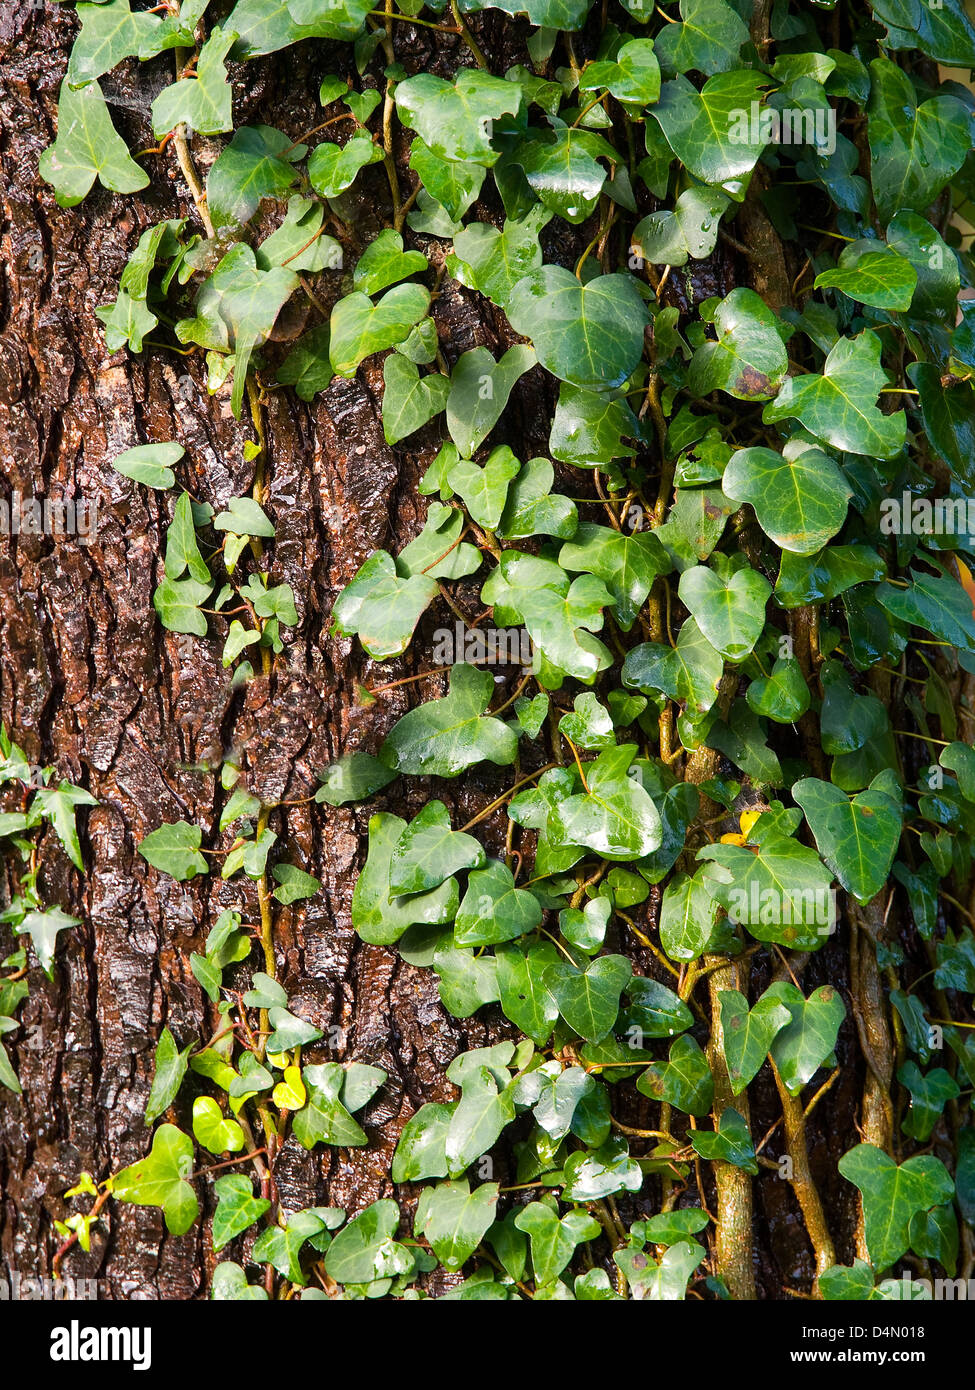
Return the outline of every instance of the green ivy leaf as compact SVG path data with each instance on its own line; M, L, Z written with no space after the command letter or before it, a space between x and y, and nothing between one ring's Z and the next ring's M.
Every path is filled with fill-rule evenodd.
M370 818L368 856L354 888L351 907L353 925L363 939L376 944L392 944L413 924L438 925L452 921L457 911L459 892L456 880L451 878L431 892L390 899L390 866L393 853L406 827L406 822L394 815L379 813Z
M182 123L203 135L212 135L233 129L232 109L232 91L227 77L225 58L238 37L233 31L225 31L218 26L214 28L200 50L196 75L183 78L162 90L152 103L153 133L158 139Z
M194 1045L192 1041L183 1050L179 1049L168 1027L163 1027L155 1052L155 1070L145 1111L145 1124L150 1125L170 1106L177 1094L188 1067L188 1056Z
M166 873L179 881L185 881L200 873L206 873L208 868L206 860L200 852L203 831L199 825L190 825L184 821L163 825L142 839L139 845L139 852L153 868Z
M408 712L394 725L383 746L383 753L399 771L415 775L454 777L476 762L487 761L503 766L513 762L517 754L517 736L505 723L484 713L493 693L494 683L491 673L460 663L451 669L449 693L446 697L427 702Z
M644 1071L637 1081L637 1089L654 1100L673 1105L684 1112L697 1116L703 1115L711 1108L714 1087L713 1078L705 1056L700 1047L692 1037L682 1035L672 1043L667 1064L653 1064Z
M691 1144L695 1151L708 1161L727 1163L753 1175L757 1175L759 1170L754 1147L748 1127L743 1117L734 1108L728 1107L722 1112L718 1129L714 1131L695 1130L690 1137Z
M332 311L330 323L330 359L334 373L345 378L353 376L359 364L372 354L394 346L406 339L413 328L426 314L430 303L429 291L413 282L399 285L387 291L375 306L366 295L358 291L339 300Z
M730 565L714 568L696 566L684 571L679 582L678 595L706 639L727 660L740 663L751 653L765 625L766 605L772 591L766 578L746 565L733 571Z
M654 44L662 67L668 74L698 71L709 76L741 66L740 49L749 39L748 27L733 7L722 0L681 0L680 11L682 22L665 26L655 37Z
M466 1179L424 1188L417 1206L413 1234L429 1241L434 1252L445 1268L452 1271L459 1270L478 1247L495 1218L498 1193L498 1183L482 1183L472 1191Z
M361 169L369 165L383 160L384 152L381 146L375 143L366 135L354 136L343 146L330 142L325 142L317 146L312 153L308 165L308 176L313 187L325 198L334 199L351 187Z
M61 85L58 102L58 135L54 143L40 154L39 175L54 187L58 206L69 208L82 202L97 178L103 186L115 192L130 193L146 187L150 178L130 156L125 142L115 131L99 83L94 81L74 90L67 79Z
M220 1251L232 1240L255 1224L271 1206L269 1199L254 1197L252 1179L245 1174L231 1174L218 1179L213 1185L218 1201L213 1222L212 1235L214 1251Z
M207 178L207 206L216 229L244 224L253 216L263 198L281 198L299 177L292 163L299 155L286 135L272 127L259 125L254 127L242 127L235 131L233 138L214 163Z
M595 959L582 971L561 960L547 967L543 977L544 984L555 1000L561 1015L569 1026L580 1036L591 1042L598 1042L611 1031L618 1015L621 995L631 977L632 969L628 958L617 955L608 955Z
M500 156L491 146L491 126L506 114L514 116L521 106L522 96L518 85L490 75L478 69L462 68L453 84L425 72L399 83L395 91L396 106L403 124L416 131L433 153L443 159L475 163L490 167Z
M514 385L536 362L534 349L516 343L497 362L487 348L479 347L462 354L451 372L449 392L446 403L447 424L451 437L464 459L469 459L490 433L504 411ZM500 518L500 508L493 524L486 522L493 530Z
M681 76L663 85L659 102L651 110L673 152L690 173L707 185L716 185L730 196L740 199L744 191L744 179L754 167L765 146L765 139L750 120L752 104L761 100L761 90L768 80L760 73L748 70L736 70L711 76L699 93L685 76Z
M377 661L401 654L408 646L419 618L438 592L436 580L420 573L404 579L398 576L393 558L386 551L375 551L337 598L333 611L334 631L346 636L357 634L368 654Z
M839 1029L845 1017L845 1006L837 989L828 984L814 990L807 1000L793 983L779 981L770 986L762 997L783 1004L791 1014L791 1022L777 1033L771 1045L770 1054L789 1093L796 1096L834 1052Z
M813 778L805 778L793 786L793 797L803 809L821 855L846 889L862 904L871 901L886 884L901 836L902 816L900 805L882 790L863 791L851 799L835 785Z
M914 1215L950 1201L955 1187L942 1162L930 1155L913 1156L900 1165L873 1144L859 1144L839 1160L839 1172L860 1190L863 1209L866 1244L875 1270L882 1271L892 1265L908 1249L910 1224Z
M630 649L622 667L622 681L625 686L640 689L646 692L661 691L671 698L682 702L694 713L706 713L713 705L724 668L722 658L703 634L693 618L689 618L682 624L675 648L651 642Z
M467 890L461 902L455 923L454 936L457 945L463 947L478 947L498 944L526 934L539 926L542 920L542 908L532 893L516 887L512 871L502 861L488 860L485 868L478 868L470 874ZM480 862L485 863L482 850Z
M968 110L955 96L940 95L918 104L913 83L908 75L888 58L878 58L870 63L871 93L868 108L868 132L871 156L871 181L879 216L885 224L896 213L907 208L922 214L963 163L971 144L971 124Z
M164 1124L155 1132L150 1153L143 1159L117 1173L112 1180L112 1192L116 1199L137 1205L161 1206L168 1231L175 1236L185 1235L197 1219L199 1206L196 1194L188 1180L194 1169L193 1142L174 1125Z
M738 1095L750 1083L761 1067L777 1034L792 1021L792 1015L787 1007L773 996L766 994L749 1010L747 999L737 990L721 990L718 995L721 1023L721 1035L733 1094Z
M818 449L786 446L786 455L764 447L752 447L739 450L730 458L721 485L728 496L739 502L750 502L762 529L782 549L805 555L819 550L843 526L852 489L837 464Z
M569 271L551 264L516 281L506 309L513 329L532 340L539 360L555 377L581 387L620 387L640 361L647 311L631 276L621 274L599 275L584 285Z

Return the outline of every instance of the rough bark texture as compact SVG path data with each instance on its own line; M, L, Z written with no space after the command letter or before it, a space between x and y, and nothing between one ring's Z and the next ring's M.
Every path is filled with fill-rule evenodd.
M273 674L234 692L219 661L219 642L165 634L151 609L166 521L166 498L114 475L110 460L132 444L175 438L187 450L187 484L199 499L220 503L250 487L252 466L241 461L247 426L233 421L227 392L208 397L196 359L149 347L142 356L107 355L95 308L113 298L124 261L146 225L194 211L171 153L147 158L151 188L132 198L96 191L78 209L60 210L36 173L38 152L54 138L56 94L77 23L73 12L13 3L0 16L3 73L0 448L7 494L83 495L99 503L97 542L0 537L0 717L30 755L97 796L83 839L87 875L74 873L51 835L42 848L44 895L84 921L61 941L53 984L35 970L13 1048L25 1095L0 1101L0 1250L4 1267L26 1274L49 1274L64 1191L87 1168L99 1178L144 1154L148 1138L143 1116L158 1031L166 1023L181 1044L203 1033L215 1015L187 965L223 906L245 904L245 921L257 921L257 888L248 881L179 883L148 870L135 846L163 821L183 819L216 828L219 763L234 750L250 789L267 801L307 796L317 770L342 750L375 750L388 727L416 698L408 685L366 708L356 702L356 682L389 680L427 666L423 653L371 671L358 648L326 635L333 598L374 547L401 545L419 529L415 482L431 447L389 450L379 419L380 368L373 363L303 406L288 392L273 393L268 410L268 508L277 522L272 581L293 584L301 620ZM402 1122L424 1101L453 1098L443 1068L458 1051L501 1035L506 1024L490 1009L462 1026L440 1007L433 973L405 965L394 952L361 944L350 927L350 897L363 850L367 813L312 805L271 815L286 858L322 878L324 892L311 907L276 911L278 970L298 1010L329 1034L332 1057L377 1062L391 1078L364 1118L373 1141L367 1149L308 1155L291 1139L276 1168L282 1206L292 1209L327 1200L354 1210L392 1191L388 1166ZM72 1249L64 1273L103 1278L105 1297L201 1298L213 1259L203 1227L173 1240L155 1209L114 1207L89 1256ZM316 123L319 79L350 61L350 49L321 42L250 64L237 88L236 124L261 120L297 136ZM841 1260L853 1256L854 1192L828 1176L852 1141L863 1073L849 1017L839 1041L844 1073L833 1092L829 1123L809 1125L810 1163L823 1189ZM789 1185L766 1171L755 1185L755 1269L760 1297L782 1297L782 1280L810 1280L815 1268ZM491 306L446 280L434 311L449 360L479 343L502 349L511 341ZM104 79L116 122L134 150L151 144L148 103L170 77L164 58ZM399 783L376 804L411 816L434 794L466 819L506 784L486 771L462 784ZM519 386L505 423L521 457L545 451L554 388L538 369ZM396 54L412 70L453 72L461 61L457 40L399 25ZM722 244L713 258L669 287L676 304L728 291L736 281L730 252ZM478 29L498 71L525 58L519 27L496 11ZM366 198L349 225L361 245L386 221L388 194L381 165L365 177ZM834 940L810 963L804 984L848 981L845 946ZM780 1115L771 1080L753 1088L753 1128L759 1137ZM617 943L653 974L653 958L630 939ZM218 146L196 143L204 173ZM301 308L284 333L301 331ZM485 824L490 846L502 823Z

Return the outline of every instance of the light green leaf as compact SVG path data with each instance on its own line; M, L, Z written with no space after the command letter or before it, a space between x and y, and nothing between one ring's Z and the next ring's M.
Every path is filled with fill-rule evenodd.
M74 90L66 79L61 86L58 102L58 133L55 143L40 153L39 175L54 187L58 206L73 207L83 200L97 178L105 187L116 192L131 193L147 187L149 176L130 156L125 142L115 131L99 84L96 80Z

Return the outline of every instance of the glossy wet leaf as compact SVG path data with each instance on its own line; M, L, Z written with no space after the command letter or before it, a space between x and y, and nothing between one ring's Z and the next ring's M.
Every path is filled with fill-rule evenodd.
M498 1183L482 1183L472 1190L466 1179L424 1188L417 1206L414 1228L417 1237L427 1239L441 1263L447 1270L459 1270L480 1244L487 1231L494 1221L498 1195Z
M621 994L632 973L630 962L623 956L609 955L594 959L583 972L566 962L560 961L546 968L543 979L545 986L554 997L561 1015L573 1030L588 1041L598 1042L611 1030L618 1014Z
M651 109L675 155L692 174L706 184L718 186L733 196L740 195L743 177L753 169L766 143L750 122L751 103L760 99L764 78L755 71L739 70L719 73L709 78L699 92L684 75L663 84L660 101Z
M653 1064L644 1071L637 1081L637 1089L652 1099L673 1105L684 1112L697 1116L705 1114L711 1107L714 1087L713 1078L704 1053L693 1037L681 1036L672 1043L667 1063Z
M516 886L512 872L503 862L488 859L486 867L476 869L469 875L467 891L461 901L455 922L454 935L457 945L477 947L496 944L522 936L536 928L542 921L542 909L533 894Z
M679 583L678 594L707 640L725 659L740 662L751 652L765 625L766 604L771 594L771 587L763 575L746 566L731 573L721 574L703 565L684 570Z
M535 363L535 354L531 348L516 343L497 362L487 348L475 348L461 355L451 373L449 393L446 403L447 424L450 435L464 459L468 459L488 436L504 410L514 385Z
M845 1017L845 1006L838 990L831 985L824 985L815 990L806 998L794 984L779 981L769 986L762 998L773 999L784 1006L791 1014L791 1021L778 1031L771 1045L770 1054L789 1093L796 1096L833 1053L840 1027Z
M843 525L852 491L838 466L827 455L813 448L793 452L789 458L761 445L738 450L730 459L721 484L728 496L738 501L751 503L762 530L782 549L801 554L809 554L820 549Z
M688 618L682 625L674 648L653 642L632 648L624 661L622 679L625 686L649 692L660 691L686 705L692 712L703 713L710 709L715 700L724 665L720 655L706 638L693 618Z
M58 206L69 208L81 202L97 179L105 187L116 192L131 193L146 187L150 178L131 157L125 142L116 132L98 81L93 81L75 90L66 79L62 84L58 100L58 134L55 142L40 154L39 175L54 187Z
M464 869L478 869L485 864L485 850L474 837L452 829L448 810L441 801L429 801L410 823L393 849L390 864L390 887L392 896L421 893L437 887L453 874Z
M404 125L416 131L433 153L447 160L466 161L491 166L496 162L499 153L491 146L491 125L506 114L513 115L518 111L522 98L518 86L476 69L462 68L453 83L423 72L397 85L395 95L397 110Z
M637 224L632 235L632 245L643 258L653 264L668 264L681 267L690 259L701 259L711 254L717 241L720 219L729 206L729 197L714 188L691 187L680 194L672 210L663 209L648 215Z
M727 1163L752 1175L757 1175L759 1170L754 1147L748 1127L742 1116L731 1106L722 1111L718 1129L711 1131L698 1129L691 1136L692 1147L702 1157L716 1163Z
M202 135L211 135L232 130L232 93L225 65L228 52L236 40L236 33L215 27L201 48L195 74L180 79L160 92L152 104L153 133L158 139L182 123Z
M389 289L375 305L360 290L344 297L333 308L330 323L330 358L333 370L339 376L352 377L360 363L373 354L403 342L417 323L426 315L430 301L429 291L417 284L410 282Z
M433 578L419 573L403 579L398 573L393 559L386 551L375 551L337 598L333 610L333 619L337 631L345 635L357 634L368 655L380 660L401 654L408 646L419 618L437 593L437 583Z
M929 1155L920 1155L908 1158L900 1165L875 1145L863 1143L848 1151L839 1161L839 1172L861 1191L866 1242L873 1266L880 1272L894 1263L908 1248L910 1222L917 1213L929 1210L950 1200L954 1185L941 1160Z
M366 136L354 136L343 145L326 141L314 149L308 163L308 173L311 184L323 197L330 199L336 198L351 187L361 169L384 158L383 149Z
M192 1140L172 1124L164 1124L155 1132L150 1152L145 1158L115 1174L112 1183L112 1193L117 1200L143 1206L161 1206L169 1233L179 1237L189 1231L200 1213L196 1193L188 1180L194 1169L194 1153Z
M878 394L888 383L881 362L881 341L875 333L865 330L854 338L841 338L827 356L822 373L786 378L775 400L766 407L763 418L770 423L793 417L825 443L840 449L882 459L892 458L903 447L905 436L905 418L902 410L889 415L882 414L877 405Z
M657 577L670 569L670 560L653 531L628 533L589 523L581 523L569 543L563 546L559 554L559 564L571 572L586 571L603 581L613 597L620 626L626 631L632 627Z
M185 881L200 873L206 873L208 868L207 861L200 852L202 837L202 828L182 821L163 825L142 839L139 845L139 853L153 867L180 881Z
M214 1251L220 1251L232 1240L255 1224L271 1206L269 1199L254 1196L252 1178L243 1174L231 1174L217 1179L213 1186L218 1200L213 1222L212 1234Z
M390 867L393 852L406 828L406 821L384 812L370 817L368 856L353 891L351 908L353 925L363 939L376 944L392 944L413 924L440 925L453 920L459 901L457 882L452 877L431 892L392 899L390 891Z
M695 353L688 368L688 387L696 395L705 396L718 388L741 400L768 399L774 396L785 378L788 365L787 351L781 333L783 324L755 292L746 288L736 288L715 307L712 320L717 340L705 342Z
M737 990L721 990L718 996L720 1011L722 1039L733 1094L738 1095L751 1081L764 1063L773 1040L780 1030L793 1020L788 1008L773 996L765 995L749 1010L747 999Z
M907 259L890 250L863 250L863 243L857 243L843 251L837 269L820 273L813 284L816 289L839 289L857 302L878 308L903 311L909 308L918 282L917 272Z
M214 163L208 175L206 186L208 208L215 227L220 228L244 223L252 217L264 198L281 198L299 177L293 165L297 153L286 135L270 126L240 127Z
M476 762L487 761L503 766L513 762L517 753L517 736L504 722L485 713L494 689L494 680L490 672L459 663L451 669L449 694L444 698L428 701L403 716L392 728L383 746L383 754L397 770L415 775L456 776Z
M922 213L965 160L971 143L969 114L954 95L939 95L919 104L910 77L889 58L877 58L870 64L871 92L868 108L868 128L873 192L880 218L885 222L896 212L907 209Z
M145 1122L149 1126L169 1107L178 1092L188 1066L188 1057L193 1045L191 1041L183 1050L179 1049L168 1027L163 1027L155 1052L153 1080L145 1110Z
M646 309L630 277L621 274L599 275L584 285L568 270L550 265L524 276L516 282L507 305L508 316L515 331L531 339L540 362L558 378L578 386L607 388L621 385L637 365L642 351L644 326L647 320Z
M793 786L793 797L803 809L821 855L846 889L862 904L871 901L886 884L901 835L902 815L899 803L882 790L866 790L850 798L835 785L815 778L805 778Z

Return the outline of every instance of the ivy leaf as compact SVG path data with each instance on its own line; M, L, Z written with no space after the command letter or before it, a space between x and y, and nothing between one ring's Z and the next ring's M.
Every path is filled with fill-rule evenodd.
M284 905L314 897L321 889L321 882L313 876L292 865L286 864L278 864L273 867L272 874L279 886L273 890L272 896Z
M538 927L542 920L542 909L537 899L531 892L516 887L512 872L503 861L489 860L483 869L477 868L470 874L467 890L458 910L454 931L455 944L464 947L478 947L498 944L522 936ZM481 864L485 858L481 850Z
M258 268L253 248L239 242L222 259L211 276L200 289L195 304L195 317L181 320L176 324L176 333L181 342L195 342L208 349L222 352L232 345L234 353L234 382L231 403L235 417L239 418L248 366L254 348L269 335L281 309L298 284L298 278L291 270L277 266L265 272Z
M465 531L466 518L461 510L436 503L430 503L426 522L421 533L400 552L396 559L397 572L404 576L423 575L432 579L461 578L479 569L482 562L481 552L475 547L459 539Z
M829 288L838 289L859 303L882 309L904 311L910 307L918 281L918 274L910 262L890 249L876 250L864 250L870 242L856 242L844 249L836 269L820 273L813 284L816 289Z
M288 354L277 373L279 383L293 385L296 393L302 401L311 401L317 393L326 389L334 378L329 355L330 332L328 324L322 324L302 335L294 349Z
M443 1006L457 1018L468 1018L485 1004L496 1001L498 997L496 960L489 956L476 956L472 950L460 949L448 944L435 947L433 957L433 968L438 977L438 988Z
M630 860L652 853L662 843L662 826L659 812L638 777L626 775L637 749L635 743L608 749L586 767L586 791L581 795L568 797L553 808L549 814L547 827L549 836L556 843L569 843L588 846L607 859Z
M792 1015L787 1007L776 998L766 994L749 1010L747 999L739 991L723 990L718 993L722 1038L733 1094L738 1095L750 1083L761 1067L777 1034L792 1021Z
M334 199L351 187L361 169L384 159L384 150L367 136L354 136L343 146L330 142L323 142L314 149L308 163L308 176L313 187L325 198Z
M52 969L58 934L80 924L79 920L67 915L60 908L54 907L43 910L34 910L27 913L15 928L16 935L29 935L39 963L49 978L52 978Z
M702 565L685 570L679 582L678 593L681 601L689 611L706 639L725 659L735 662L743 661L753 649L764 628L766 605L771 593L771 586L761 574L746 566L731 572L728 566L722 574Z
M505 308L518 281L542 267L542 254L538 235L553 214L543 206L539 205L526 214L523 220L508 219L500 231L492 226L475 222L456 234L453 241L454 252L446 258L450 272L469 288L480 291L500 307Z
M430 150L440 158L491 166L497 161L500 153L491 147L491 126L504 115L515 115L521 106L522 94L518 85L490 75L478 69L462 68L453 84L425 72L399 83L395 91L396 106L403 124L416 131Z
M252 1178L243 1174L231 1174L215 1180L214 1188L218 1201L213 1221L212 1235L214 1250L219 1252L232 1240L255 1224L270 1207L270 1200L263 1198L254 1198Z
M338 1224L344 1214L340 1209L317 1208L292 1213L284 1226L273 1225L264 1230L254 1243L251 1254L255 1261L269 1263L293 1284L303 1287L306 1281L300 1262L302 1248L308 1241L321 1236L329 1227Z
M384 229L366 248L357 262L353 272L353 289L370 296L428 268L427 258L417 250L404 251L402 235L391 229Z
M762 73L748 70L736 70L711 76L699 93L685 76L681 76L663 85L659 102L651 110L673 152L689 172L706 184L718 186L732 197L743 197L744 178L754 167L766 143L761 131L753 130L750 118L752 103L761 100L761 88L768 82Z
M922 1073L913 1059L899 1068L896 1078L911 1092L911 1103L901 1125L904 1133L922 1143L927 1143L946 1104L959 1096L960 1088L952 1076L944 1068L934 1068L926 1074Z
M725 907L733 921L742 924L757 940L772 941L800 950L813 950L822 945L833 926L831 890L832 874L822 864L815 852L788 836L773 830L763 837L761 844L746 847L724 843L704 846L696 857L715 861L728 875L727 880L708 878L709 889Z
M469 459L489 434L505 409L514 384L536 363L534 349L516 343L497 362L487 348L479 347L462 354L451 372L449 392L446 403L447 427L453 440L464 459ZM493 524L485 523L494 529L500 516L500 510Z
M652 1064L639 1077L636 1084L639 1091L657 1101L673 1105L684 1112L697 1116L703 1115L711 1108L714 1088L713 1078L705 1056L697 1042L691 1036L681 1036L672 1043L667 1064Z
M759 1170L754 1147L748 1127L743 1117L734 1108L728 1107L722 1112L718 1128L714 1131L695 1130L690 1137L692 1148L708 1161L727 1163L755 1176Z
M314 1041L321 1037L321 1031L303 1019L280 1006L269 1009L269 1022L273 1032L267 1040L267 1052L272 1053L281 1053Z
M429 1241L434 1252L445 1268L452 1271L459 1270L477 1248L495 1219L498 1191L498 1183L482 1183L471 1192L467 1179L424 1188L417 1205L413 1234Z
M838 786L815 778L805 778L793 786L793 797L803 809L821 855L846 889L862 904L871 901L887 882L901 836L902 814L898 803L882 790L865 790L851 799Z
M631 977L632 968L628 958L617 955L606 955L593 960L582 972L561 959L544 970L543 983L553 997L564 1020L579 1036L591 1042L598 1042L611 1031L618 1015L621 995Z
M691 1026L693 1017L689 1009L675 992L655 980L635 974L625 988L632 1002L621 1019L630 1044L649 1038L671 1038ZM639 1038L634 1037L634 1030L639 1034Z
M603 156L615 162L617 157L614 149L593 132L566 127L521 142L511 157L511 166L519 166L529 187L545 206L571 224L580 224L593 212L606 181L606 173L595 156Z
M208 868L206 860L200 852L202 827L180 821L163 825L142 839L139 845L139 852L153 868L168 874L178 881L185 881L200 873L206 873Z
M375 305L366 295L358 291L339 300L333 309L330 322L330 358L335 375L353 377L359 364L372 354L394 346L406 339L413 328L426 315L430 302L429 292L421 286L411 282L392 287Z
M109 3L81 3L75 8L82 25L73 45L68 64L67 79L74 88L98 78L118 65L125 57L140 55L147 58L155 50L153 41L161 26L161 20L153 14L131 11L128 0L109 0Z
M63 780L55 787L40 787L35 793L31 811L38 811L51 822L57 836L75 867L83 871L84 867L76 823L76 809L81 806L98 806L97 799L83 789Z
M554 469L546 458L535 458L527 461L515 478L510 481L503 512L497 527L498 534L507 540L544 533L563 538L575 535L578 524L576 507L572 500L559 494L553 495Z
M633 251L652 264L670 264L677 267L684 266L689 259L701 259L711 254L717 242L720 218L729 206L729 198L715 188L691 187L680 194L672 210L660 210L645 217L635 227L631 239Z
M687 385L695 395L706 396L718 388L741 400L770 399L779 390L788 370L788 357L782 335L784 326L775 314L753 290L738 287L717 304L710 319L717 333L717 342L705 342L695 352L688 369Z
M513 1120L515 1115L514 1104L507 1089L499 1091L497 1080L488 1068L482 1066L472 1069L462 1084L462 1096L455 1109L448 1127L445 1145L445 1152L451 1176L457 1177L472 1163L490 1150L506 1126Z
M633 455L637 446L644 438L643 427L624 399L562 383L550 436L550 448L554 458L586 468L609 463L614 459Z
M281 198L299 177L292 162L299 154L285 134L269 126L259 125L237 129L230 143L221 153L211 168L206 185L208 209L216 229L245 223L253 216L263 198Z
M393 444L413 433L443 411L447 404L450 387L447 377L438 372L420 377L418 368L399 353L391 353L384 363L383 428L387 443Z
M168 1027L163 1027L155 1052L155 1066L153 1079L145 1111L145 1123L150 1126L170 1105L175 1098L187 1070L189 1054L195 1044L191 1041L183 1050L179 1049Z
M175 475L171 467L182 458L185 452L184 448L172 441L132 447L113 459L112 468L120 475L154 488L165 489L175 485Z
M193 1132L198 1142L213 1154L238 1153L244 1148L245 1141L242 1127L236 1120L225 1117L216 1101L206 1096L199 1096L194 1100L192 1114Z
M840 1027L845 1017L845 1007L838 991L831 985L824 985L814 991L807 999L794 984L779 981L770 986L762 997L783 1004L791 1014L791 1021L777 1033L771 1045L770 1054L789 1093L796 1096L833 1053Z
M951 576L934 576L922 571L912 569L909 573L910 583L907 588L896 588L887 584L878 585L875 591L877 601L898 620L921 628L935 637L968 652L975 651L975 623L970 599L961 584Z
M559 961L558 948L551 942L524 943L516 941L502 946L495 952L497 963L497 978L501 1007L506 1017L539 1046L543 1046L548 1040L559 1015L558 1006L544 982L545 969Z
M585 571L601 579L613 596L619 623L625 632L631 629L657 577L671 569L670 560L653 531L642 531L631 534L583 522L569 543L563 546L559 554L559 565L570 571Z
M354 1119L340 1097L345 1075L344 1068L335 1062L316 1066L307 1066L302 1069L302 1079L307 1091L307 1101L292 1115L292 1126L295 1136L305 1149L310 1150L320 1143L346 1147L360 1146L368 1143L368 1136Z
M517 754L517 736L503 721L484 714L493 693L494 681L490 672L459 663L452 668L448 696L427 702L408 712L394 725L383 746L383 753L399 771L415 775L454 777L477 762L488 761L502 766L512 764Z
M317 774L322 784L316 793L315 800L337 807L353 802L364 800L387 785L395 779L396 773L378 759L366 753L351 753L343 755Z
M368 856L353 891L351 909L353 925L363 939L376 944L393 944L411 924L438 925L452 921L457 911L459 892L456 880L451 878L434 890L414 897L406 896L391 899L389 878L392 855L406 827L406 822L394 815L379 813L370 818Z
M227 510L218 513L213 522L214 530L229 532L236 536L273 538L275 531L274 525L257 502L249 496L230 498Z
M342 246L332 237L320 234L325 211L319 203L296 195L289 199L284 219L278 228L261 242L255 252L258 268L266 271L275 266L284 266L294 272L303 271L318 272L327 269L341 269L343 262Z
M578 1208L570 1211L560 1218L555 1210L544 1202L533 1201L518 1212L514 1220L515 1226L529 1236L533 1271L537 1287L552 1284L570 1262L578 1245L584 1241L595 1239L600 1233L598 1222L588 1213Z
M419 574L404 578L397 574L395 562L387 552L381 550L373 553L337 598L333 610L334 631L346 636L358 634L364 648L373 659L384 660L401 654L409 644L419 618L438 592L437 581L427 575Z
M352 40L362 26L366 0L291 0L290 5L284 0L238 0L227 21L228 28L234 29L240 37L233 55L241 60L273 52L308 37L323 37Z
M777 658L770 676L752 680L745 692L748 705L758 715L780 723L792 723L799 719L810 706L812 696L799 664L795 658Z
M651 693L659 690L672 699L683 702L692 713L706 713L714 703L724 667L722 658L703 634L693 618L688 618L682 625L674 648L655 643L646 643L633 648L627 655L622 668L622 681L625 686Z
M584 285L570 271L551 264L516 281L506 309L514 331L532 339L539 361L555 376L578 386L603 388L623 385L641 358L647 311L631 276L622 274L599 275Z
M687 961L696 959L707 950L713 936L718 916L719 906L701 876L681 874L675 877L665 887L662 901L659 927L661 943L666 953L672 960Z
M843 526L852 489L837 464L820 450L809 448L796 449L789 444L785 455L764 447L752 447L738 450L728 462L722 482L723 491L734 501L751 503L761 528L776 544L789 551L805 555L819 550Z
M182 123L204 136L233 130L232 108L232 91L226 73L225 58L238 37L233 31L227 32L217 26L211 32L200 52L195 76L185 77L163 89L152 103L153 133L158 139Z
M428 803L407 827L392 853L390 864L390 881L391 897L423 892L436 887L453 874L463 869L480 868L485 862L485 851L475 837L451 829L449 812L442 802L434 800Z
M765 408L763 419L770 423L786 418L796 418L816 437L839 449L882 459L892 458L904 445L906 426L904 411L884 416L875 404L878 394L886 383L886 376L881 364L881 343L879 337L868 329L853 338L841 338L827 356L822 373L786 378L776 399Z
M411 144L410 167L417 175L424 189L444 208L451 219L458 223L481 191L487 170L481 165L447 160L434 153L419 136Z
M94 81L74 90L67 79L61 85L58 102L58 134L55 142L40 154L39 175L54 187L57 205L67 208L75 206L84 199L97 178L103 186L115 192L130 193L146 187L150 178L130 156L125 142L115 130L98 82Z
M964 162L971 144L971 120L968 110L956 96L940 95L918 104L910 77L891 60L879 57L870 63L871 91L868 107L868 134L871 156L871 182L879 216L885 225L897 212L908 209L922 214Z
M434 1177L446 1177L448 1173L445 1149L446 1137L454 1107L447 1104L428 1103L422 1106L405 1124L399 1138L391 1167L392 1181L399 1183Z
M492 531L498 526L505 507L509 484L519 471L521 465L506 445L493 450L483 466L464 458L450 465L446 474L448 485L462 498L469 513L474 521Z
M643 106L651 105L658 99L660 92L660 68L652 40L636 38L623 43L613 61L598 61L585 64L580 80L580 90L587 91L607 89L622 103L633 103Z
M489 8L496 8L512 16L525 14L532 26L573 31L583 28L591 5L591 0L494 0L461 0L460 11L467 13Z
M596 674L610 664L610 654L603 644L589 635L603 627L602 609L613 600L608 590L595 576L585 575L573 581L559 567L516 552L505 552L497 568L482 589L482 600L499 606L516 621L523 621L532 640L552 667L590 683ZM534 583L540 563L543 567L545 582Z
M193 1141L175 1126L165 1123L155 1132L150 1153L142 1160L120 1171L112 1180L113 1196L122 1202L161 1207L169 1232L175 1236L185 1235L200 1214L197 1196L188 1179L194 1170Z
M865 1239L872 1263L878 1272L892 1265L908 1249L910 1222L917 1213L929 1210L950 1200L955 1186L941 1161L931 1155L916 1155L899 1165L879 1148L871 1144L860 1144L842 1156L838 1164L840 1173L860 1190L863 1209Z
M662 67L667 74L698 71L709 76L740 66L740 49L749 39L748 27L733 7L722 0L681 0L680 11L682 22L665 26L655 37L654 45Z

